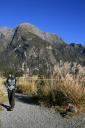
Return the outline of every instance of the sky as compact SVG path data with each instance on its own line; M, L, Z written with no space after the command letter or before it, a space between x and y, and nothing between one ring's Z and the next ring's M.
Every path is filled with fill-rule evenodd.
M45 32L51 32L56 34L60 36L65 42L70 43L83 43L81 44L85 45L85 0L0 0L0 27L9 27L14 28L20 24L26 22L30 23L36 26Z

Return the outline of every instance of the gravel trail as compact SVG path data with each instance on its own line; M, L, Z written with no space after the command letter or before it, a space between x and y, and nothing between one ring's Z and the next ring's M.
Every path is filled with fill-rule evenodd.
M37 101L36 100L36 99L29 98L25 96L21 95L16 95L16 103L15 107L13 111L7 111L7 107L8 103L5 104L3 108L3 110L4 111L0 112L0 121L1 125L0 128L85 128L85 115L83 115L77 119L73 120L67 122L59 113L56 113L52 111L50 111L46 108L42 107L39 106Z

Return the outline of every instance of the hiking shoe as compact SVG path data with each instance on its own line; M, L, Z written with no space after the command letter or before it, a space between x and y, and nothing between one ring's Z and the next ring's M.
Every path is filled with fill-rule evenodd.
M10 111L13 111L13 108L11 108Z
M10 108L10 111L13 111L13 108Z

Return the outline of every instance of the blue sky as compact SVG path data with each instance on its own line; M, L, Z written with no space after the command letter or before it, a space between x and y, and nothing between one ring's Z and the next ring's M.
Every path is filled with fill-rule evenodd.
M85 45L85 0L0 0L0 26L15 27L19 24L24 22L28 22L35 25L45 32L50 32L55 33L62 37L67 43L81 43Z

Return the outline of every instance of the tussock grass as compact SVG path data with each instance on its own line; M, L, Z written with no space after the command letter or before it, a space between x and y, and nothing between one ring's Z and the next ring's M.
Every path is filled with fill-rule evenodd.
M36 95L37 89L37 87L35 85L35 80L30 79L27 77L20 77L19 79L18 77L17 83L18 87L17 85L17 92L18 92L29 95Z
M84 68L78 65L74 64L74 67L71 68L69 63L64 63L63 66L59 67L59 65L56 66L53 73L50 78L41 77L37 78L24 77L20 77L18 81L18 91L20 91L25 94L33 95L37 95L39 97L43 99L45 99L46 103L47 101L49 105L53 105L66 106L70 103L75 104L73 105L80 107L81 109L83 105L85 108L85 66Z
M41 78L43 79L38 78L37 80L26 78L19 78L18 83L18 91L19 91L25 94L34 95L38 95L40 97L47 97L47 98L50 104L51 103L52 103L60 105L64 105L70 103L77 104L81 104L79 103L84 104L85 102L85 90L84 81L80 82L79 83L79 79L70 79L69 73L68 76L64 77L61 77L59 74L53 77L52 75L51 79L47 79Z

